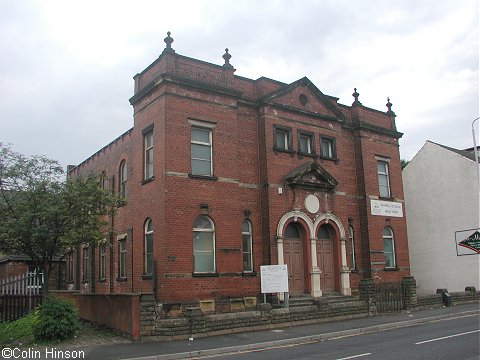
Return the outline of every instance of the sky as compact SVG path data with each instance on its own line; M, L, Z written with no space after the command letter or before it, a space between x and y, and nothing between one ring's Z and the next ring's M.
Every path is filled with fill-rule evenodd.
M13 150L26 155L42 155L59 161L63 166L79 164L133 126L133 110L128 100L133 94L133 77L156 59L165 47L164 39L168 30L174 39L172 46L178 54L221 65L225 48L229 48L237 75L253 79L263 76L289 84L306 76L325 94L339 98L339 103L351 106L353 89L357 88L363 106L385 111L388 96L396 114L397 130L404 133L400 141L400 158L410 160L427 140L460 149L473 147L472 121L479 116L479 6L477 0L363 0L255 0L182 0L168 1L52 0L22 1L0 0L0 142L11 144ZM474 125L478 137L478 120Z

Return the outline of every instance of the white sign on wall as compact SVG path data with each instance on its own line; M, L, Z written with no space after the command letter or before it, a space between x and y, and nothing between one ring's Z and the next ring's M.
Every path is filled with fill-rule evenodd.
M398 202L394 202L378 200L371 199L371 214L379 216L398 217L403 217L403 207L402 203Z
M279 293L288 292L288 275L287 264L283 265L272 265L260 266L261 284L261 293Z

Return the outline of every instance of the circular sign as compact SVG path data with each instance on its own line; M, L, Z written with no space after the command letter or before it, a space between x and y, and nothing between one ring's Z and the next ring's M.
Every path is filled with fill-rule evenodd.
M313 214L318 212L319 210L319 202L318 198L314 195L308 195L305 199L305 207L307 210L308 211Z

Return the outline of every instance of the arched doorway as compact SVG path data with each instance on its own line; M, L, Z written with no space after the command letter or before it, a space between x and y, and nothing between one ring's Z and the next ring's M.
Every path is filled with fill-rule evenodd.
M285 264L288 266L289 284L289 291L291 295L305 294L304 264L303 255L302 230L300 225L295 222L291 222L286 226L285 230L283 243L284 259Z
M331 292L335 291L334 257L333 235L334 231L329 224L323 224L318 228L317 235L317 260L320 271L320 287L323 292Z

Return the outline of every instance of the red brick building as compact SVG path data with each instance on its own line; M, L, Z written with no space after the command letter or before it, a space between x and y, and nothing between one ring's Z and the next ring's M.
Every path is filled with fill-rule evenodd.
M125 196L126 202L111 220L116 233L100 245L83 248L67 262L67 276L73 288L96 293L128 293L154 291L157 301L167 303L235 298L260 295L260 265L287 264L289 269L289 290L291 294L308 294L317 297L333 292L348 295L356 291L362 278L373 278L375 282L397 282L410 275L398 140L403 135L396 130L395 117L389 100L385 112L364 107L355 88L352 106L340 105L337 98L323 94L306 76L290 84L262 77L254 80L235 75L228 50L223 54L224 65L216 65L177 54L171 46L173 40L168 33L165 50L153 63L135 77L135 90L130 102L134 109L134 127L77 166L69 168L70 177L94 171L105 174L107 186Z

